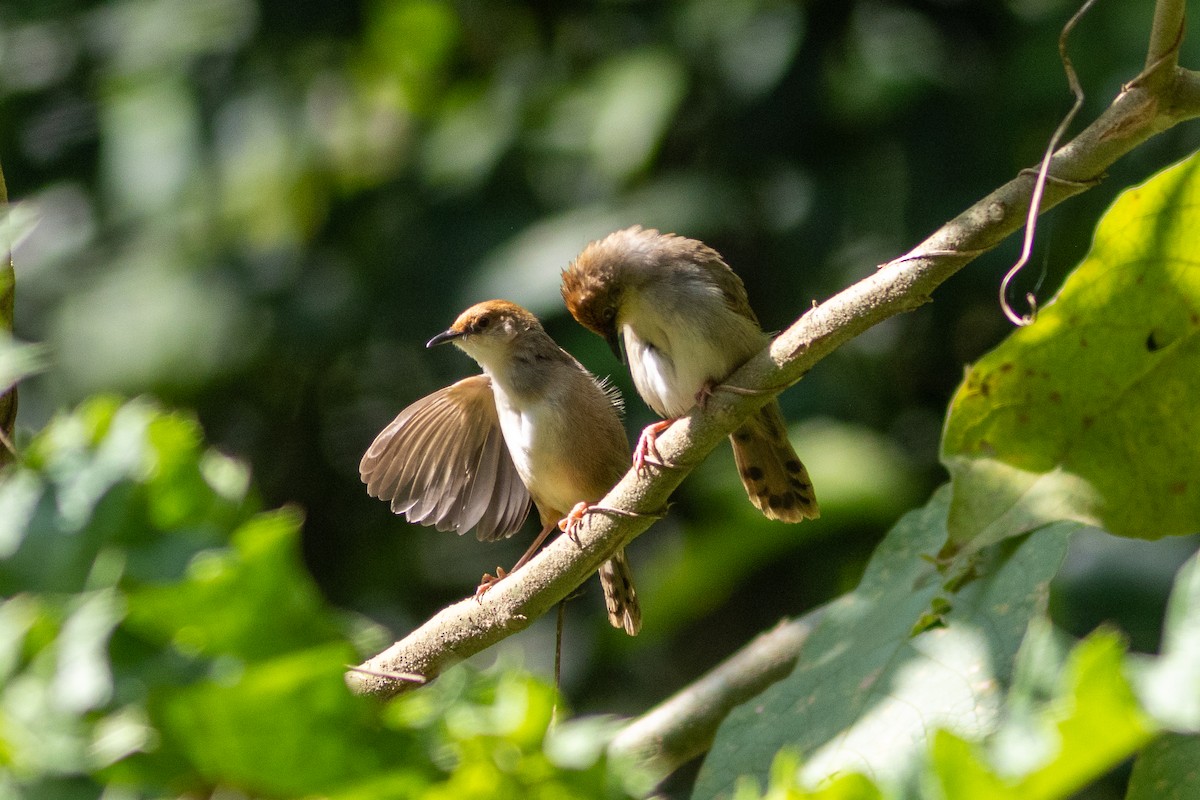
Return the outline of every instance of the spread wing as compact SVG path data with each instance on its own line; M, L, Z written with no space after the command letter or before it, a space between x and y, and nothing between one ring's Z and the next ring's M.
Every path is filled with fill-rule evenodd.
M475 527L477 538L485 541L506 537L518 530L528 513L531 499L508 453L499 424L489 377L477 374L420 399L403 410L375 439L360 462L360 475L370 495L389 502L394 513L403 514L410 522L463 533Z

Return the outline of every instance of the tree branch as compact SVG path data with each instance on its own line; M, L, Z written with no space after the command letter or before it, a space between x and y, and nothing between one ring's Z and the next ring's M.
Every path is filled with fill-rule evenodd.
M1186 0L1157 0L1155 7L1146 59L1144 68L1147 73L1162 73L1161 83L1154 88L1164 88L1178 64L1178 52L1184 36L1186 17Z
M701 678L621 729L609 744L609 754L634 760L662 774L668 774L708 749L722 720L735 707L790 674L798 659L803 645L824 613L824 605L796 620L782 622L773 629L761 635Z
M729 378L730 384L767 391L757 396L717 392L703 410L695 409L658 438L658 450L672 467L639 477L632 469L602 501L601 505L639 514L633 517L591 514L581 527L577 543L560 536L511 578L500 582L478 602L470 598L444 609L412 633L346 676L353 691L386 698L411 689L415 685L381 677L389 673L412 673L431 679L447 667L522 629L581 584L610 555L644 531L688 472L771 395L797 382L822 358L879 322L927 303L934 289L981 254L989 250L1023 225L1036 175L1028 169L960 214L907 254L879 267L876 272L813 308ZM1097 184L1111 164L1149 138L1182 121L1200 116L1200 98L1194 72L1154 69L1132 82L1100 117L1052 156L1041 212ZM1176 0L1159 0L1156 17L1156 48L1168 37ZM1168 74L1170 81L1148 80L1158 74Z

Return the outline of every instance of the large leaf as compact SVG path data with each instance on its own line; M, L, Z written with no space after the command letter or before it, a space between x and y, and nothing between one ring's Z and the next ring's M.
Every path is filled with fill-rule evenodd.
M1030 326L1019 329L971 368L953 401L943 438L942 457L953 478L954 496L950 517L951 540L976 547L1031 530L1050 521L1068 519L1098 525L1118 535L1151 539L1200 531L1200 415L1195 412L1200 390L1200 262L1196 259L1200 221L1200 158L1200 153L1121 195L1099 224L1091 252Z
M1150 744L1138 757L1135 763L1126 797L1127 800L1191 800L1200 796L1200 735L1166 734Z
M797 753L805 762L804 779L812 783L839 772L865 771L886 787L902 784L916 764L914 755L925 750L928 739L940 727L977 739L994 729L1002 703L1002 684L1012 676L1013 660L1031 617L1045 602L1048 582L1058 569L1073 524L1051 526L1022 541L984 551L975 565L978 577L955 594L938 627L911 635L934 601L947 591L942 576L930 558L945 542L949 491L943 488L926 507L902 517L876 551L856 591L832 604L811 636L792 675L728 716L698 777L695 798L730 796L740 776L751 775L764 785L774 756L783 748Z

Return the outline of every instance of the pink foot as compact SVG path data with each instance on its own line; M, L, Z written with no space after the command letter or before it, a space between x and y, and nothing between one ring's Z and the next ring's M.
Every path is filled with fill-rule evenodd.
M497 575L484 574L479 585L476 590L474 597L477 601L481 601L482 596L497 583L506 577L508 573L501 567L497 567Z
M563 519L558 522L559 529L566 535L577 545L579 545L578 534L578 527L581 523L583 519L591 510L591 504L584 502L578 502Z
M666 466L658 451L656 441L659 435L673 424L674 419L668 419L651 424L642 431L633 453L633 463L640 475L644 472L647 464L663 467Z

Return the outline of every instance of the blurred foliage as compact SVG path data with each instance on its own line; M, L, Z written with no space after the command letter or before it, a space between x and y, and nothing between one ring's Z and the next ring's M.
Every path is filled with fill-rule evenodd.
M954 607L934 629L912 636L913 622L929 609L943 588L944 579L930 557L945 542L949 493L944 488L923 508L904 515L874 553L858 589L832 603L806 643L796 671L727 717L700 772L696 797L705 798L728 794L735 780L746 774L765 779L775 754L785 748L804 755L809 783L841 772L864 771L894 787L903 784L932 731L940 727L977 739L992 729L1007 686L1012 682L1011 668L1028 624L1044 601L1047 586L1061 562L1073 523L1046 527L1014 548L995 548L977 568L983 577L956 594Z
M292 509L262 512L242 466L203 445L195 421L140 400L123 404L101 397L51 422L0 481L0 794L15 798L295 797L365 798L616 798L646 796L654 780L633 765L607 759L604 747L616 724L596 716L550 723L556 693L515 665L503 662L484 673L460 665L426 687L384 705L349 694L343 666L383 642L382 631L323 602L299 560L299 515ZM1200 559L1197 554L1179 571L1169 605L1161 657L1133 656L1111 629L1097 632L1074 645L1040 611L1074 523L1049 527L1018 542L992 546L942 626L909 639L905 625L941 586L936 565L922 557L946 538L947 491L899 522L876 553L859 590L832 605L805 647L800 669L728 718L693 795L775 800L936 797L948 800L1064 800L1138 753L1130 797L1192 796L1197 788L1193 757L1200 716ZM768 785L760 796L755 773Z
M22 385L20 441L93 392L144 393L195 412L209 442L250 465L265 508L300 506L305 515L274 524L302 532L303 561L321 596L403 633L471 589L482 572L517 559L524 537L493 547L406 525L363 491L355 468L365 446L398 409L469 371L463 359L421 347L468 303L502 295L537 310L554 336L595 372L612 375L628 399L631 432L652 419L603 344L568 320L557 297L558 273L588 240L635 222L705 239L740 272L763 324L776 329L918 239L1036 159L1069 101L1055 48L1060 27L1076 6L1063 0L1014 0L985 4L894 0L548 4L423 0L288 4L277 0L11 0L0 6L0 158L15 207L6 217L0 244L17 243L16 337L48 346L49 369ZM576 708L635 713L685 683L776 620L852 590L886 529L944 480L937 447L946 405L963 370L1007 333L994 291L1016 248L1007 244L940 288L932 305L875 328L831 357L780 399L827 513L795 529L762 522L743 501L727 448L722 448L677 491L671 515L629 549L648 614L636 641L607 629L595 587L568 607L563 682ZM1085 533L1074 536L1049 604L1056 621L1076 636L1115 618L1139 649L1155 649L1171 576L1196 542L1133 543ZM1035 260L1014 292L1049 296L1087 249L1097 217L1119 190L1196 148L1196 128L1180 125L1115 164L1106 182L1043 218ZM1094 115L1142 66L1150 3L1098 3L1075 32L1070 49ZM18 564L25 578L79 583L79 564L96 555L100 533L57 534ZM135 525L97 499L108 467L79 471L65 507L79 525ZM526 665L548 675L553 626L539 623L507 646L524 648ZM167 489L135 522L156 531L191 501ZM188 551L163 545L120 569L183 569ZM168 617L206 602L204 586L159 601ZM0 367L24 376L37 352L3 347ZM95 601L92 641L125 617ZM1200 35L1185 39L1181 62L1200 65ZM27 477L4 486L32 503ZM221 636L255 638L227 618ZM236 485L229 459L209 458ZM223 557L208 567L231 580ZM333 663L327 652L300 671Z
M927 797L948 800L1058 800L1093 796L1087 788L1137 754L1127 798L1192 797L1200 790L1200 777L1195 770L1200 711L1193 702L1184 715L1159 704L1165 716L1154 716L1154 696L1188 697L1195 681L1177 672L1167 679L1169 655L1149 661L1128 655L1121 637L1112 630L1099 630L1070 648L1046 618L1035 615L1015 657L1015 674L1003 681L1005 692L999 703L943 698L940 702L953 713L930 720L922 735L912 740L903 732L879 730L867 741L854 742L854 734L830 740L829 746L843 757L802 763L790 747L777 751L762 784L731 765L718 762L712 772L703 774L694 798L729 797L739 800L860 800ZM1200 629L1200 557L1195 557L1179 572L1167 625L1168 638L1187 638L1188 670L1196 672ZM984 672L961 663L942 676L942 686L954 694L954 671L964 691L990 695L998 686ZM814 698L791 707L818 721L825 704L839 706L845 698ZM929 703L915 703L905 713L919 716ZM720 785L735 780L735 789L717 795ZM1051 531L1033 535L1022 548L1033 551L1033 540ZM900 760L893 758L897 743L907 752ZM871 712L886 720L888 711L879 707ZM908 539L903 526L891 535ZM1161 733L1164 727L1178 729L1181 733ZM1004 568L1020 569L1018 562Z
M351 695L344 681L345 664L358 658L351 635L364 647L381 643L381 635L325 605L298 558L299 514L294 510L259 512L243 466L201 445L194 421L137 401L123 405L101 398L50 424L0 486L0 664L0 797L48 798L207 796L370 798L630 797L636 774L609 769L602 748L604 728L593 721L562 725L546 738L555 698L552 688L519 671L495 669L486 675L461 667L422 691L385 706Z

